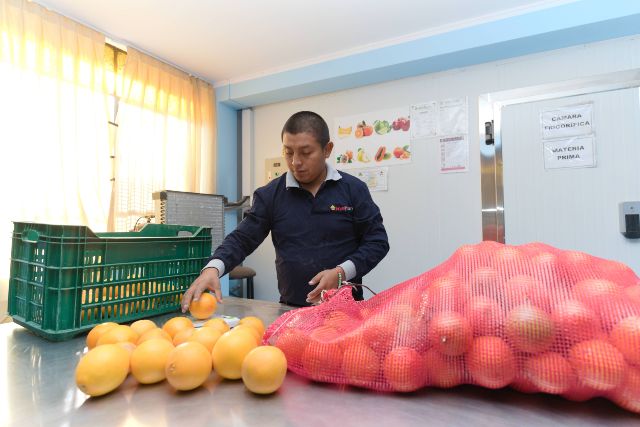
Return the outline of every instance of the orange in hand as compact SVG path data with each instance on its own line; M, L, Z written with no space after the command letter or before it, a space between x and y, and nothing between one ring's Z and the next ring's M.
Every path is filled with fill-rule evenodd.
M192 301L189 307L189 310L192 316L197 319L206 319L210 317L215 311L217 306L217 302L215 296L205 292L200 297L197 301Z

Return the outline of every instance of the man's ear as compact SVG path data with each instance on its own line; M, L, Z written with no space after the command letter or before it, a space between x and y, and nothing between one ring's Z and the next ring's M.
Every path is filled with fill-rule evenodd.
M325 158L329 158L331 154L332 150L334 146L333 142L329 141L326 146L325 145L324 152Z

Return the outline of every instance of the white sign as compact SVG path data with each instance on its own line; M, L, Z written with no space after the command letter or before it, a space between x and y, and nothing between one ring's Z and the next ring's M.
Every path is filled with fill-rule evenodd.
M439 124L438 135L449 135L468 134L467 98L452 98L439 101Z
M596 166L595 149L594 151L595 139L593 136L562 139L544 142L544 157L546 169L567 168L590 167Z
M438 128L438 101L432 101L420 104L412 105L410 111L410 116L412 121L411 134L411 139L416 139L436 136Z
M437 101L431 101L411 106L411 139L427 138L436 136L468 134L468 102L466 97L463 98L453 98Z
M469 149L467 139L465 135L459 135L457 136L443 137L439 139L441 156L441 166L440 171L441 173L464 172L468 170Z
M549 110L541 112L541 122L543 139L563 138L570 136L588 135L592 133L593 129L593 103L564 107L560 109Z
M379 168L357 169L352 169L348 172L357 177L361 180L366 183L370 191L388 191L388 167L377 167Z

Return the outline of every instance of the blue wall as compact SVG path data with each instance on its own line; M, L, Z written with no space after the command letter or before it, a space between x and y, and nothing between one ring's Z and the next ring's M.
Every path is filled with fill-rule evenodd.
M235 201L238 199L237 188L238 183L237 178L238 169L237 148L237 110L234 108L217 101L216 109L217 119L217 168L216 173L217 185L217 189L216 193L226 196L230 201ZM225 235L234 230L237 225L237 216L236 211L230 211L225 214ZM221 285L224 296L229 295L229 285L228 276L224 276Z

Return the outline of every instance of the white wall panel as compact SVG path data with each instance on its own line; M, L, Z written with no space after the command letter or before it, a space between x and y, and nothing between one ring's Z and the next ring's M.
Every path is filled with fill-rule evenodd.
M640 200L640 115L638 87L514 105L504 107L502 117L502 143L504 182L505 238L506 244L520 244L533 241L541 241L560 248L580 250L602 257L623 261L640 274L640 241L625 239L619 231L618 202ZM545 169L539 118L542 111L566 108L573 105L592 103L596 167L577 168Z

